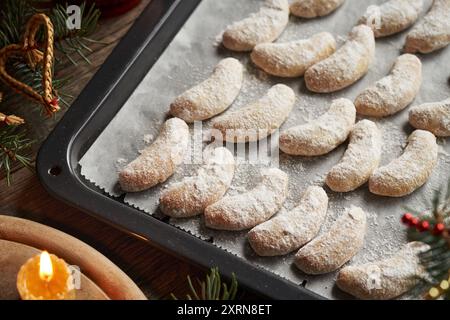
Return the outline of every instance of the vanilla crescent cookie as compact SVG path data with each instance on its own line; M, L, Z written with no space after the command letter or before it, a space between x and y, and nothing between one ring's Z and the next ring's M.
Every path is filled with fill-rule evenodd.
M259 140L264 138L271 134L282 125L287 118L292 109L295 102L295 92L289 87L282 84L277 84L269 89L267 93L261 98L236 111L228 112L212 120L212 127L220 132L224 141L235 142L239 143Z
M450 0L434 0L432 7L425 17L415 26L407 36L404 51L410 53L414 53L418 52L426 54L448 46L450 43Z
M327 213L328 201L328 196L321 187L313 186L308 188L302 196L301 200L297 207L288 212L280 213L272 219L253 228L248 234L248 239L251 246L256 253L261 256L277 256L287 254L297 249L315 237L319 231Z
M262 170L262 180L255 188L247 192L233 196L227 196L215 203L207 207L204 213L205 221L206 226L214 229L235 231L249 229L271 218L274 214L280 210L287 196L288 190L288 175L279 169L273 168Z
M281 77L296 77L303 76L305 72L309 67L331 55L336 49L336 43L334 38L329 32L322 32L312 36L308 39L304 39L300 40L283 43L265 43L257 45L251 53L251 59L256 65L269 74Z
M380 131L374 122L367 120L360 120L354 127L350 135L350 141L346 151L340 162L331 169L326 178L326 183L334 192L348 192L354 190L369 180L370 176L380 163L382 148L382 136Z
M376 117L385 117L396 113L404 109L414 100L420 89L422 82L422 63L415 55L405 54L398 57L389 75L383 78L370 87L364 90L355 100L355 106L359 114Z
M243 66L239 61L233 58L225 58L218 63L210 77L201 83L186 91L175 99L170 106L170 113L174 116L180 118L189 123L196 121L200 121L208 119L226 110L233 102L238 95L241 89L243 81Z
M222 36L222 44L228 49L235 51L251 51L257 44L271 42L278 38L288 24L289 18L289 5L287 0L266 0L265 2L258 12L251 15L250 16L227 27Z
M209 154L205 152L206 158L205 163L198 171L197 175L193 177L185 177L182 181L175 183L162 192L160 199L160 207L162 212L169 216L177 218L182 218L195 216L203 213L206 207L220 200L226 192L230 186L233 178L235 167L234 158L230 151L223 147L218 147Z
M279 142L280 148L283 152L291 155L312 156L317 156L326 154L330 152L345 141L349 135L355 122L356 112L353 102L345 98L341 98L333 101L328 111L317 119L309 121L305 124L293 127L281 132Z
M365 25L360 25L353 28L346 42L334 54L309 68L305 74L305 81L307 88L311 91L321 93L326 93L338 91L351 85L360 79L368 72L369 68L375 57L375 41L373 32L371 28Z
M346 0L296 0L290 5L290 10L293 15L304 18L312 18L324 16L330 14L343 4Z
M393 197L401 197L411 193L423 185L427 181L433 170L437 162L438 152L438 147L436 142L436 138L432 133L422 130L416 130L408 137L408 144L401 156L388 164L375 170L369 181L369 188L372 193L379 195Z
M366 214L361 208L352 206L343 213L336 221L328 231L314 239L298 251L295 257L295 264L299 269L307 274L322 274L331 272L336 270L348 261L363 247L366 230Z
M145 148L139 156L119 172L119 182L122 190L126 192L137 192L145 190L167 180L174 172L177 166L182 163L189 143L189 130L187 125L183 120L176 118L171 118L165 122L156 140L149 146Z
M428 103L413 107L410 111L409 116L409 122L414 128L420 129L427 130L431 132L435 135L441 137L446 137L450 136L450 98L440 102Z
M384 300L396 298L413 289L426 274L426 272L420 262L419 254L429 250L430 246L421 242L410 242L397 252L390 257L379 261L356 266L348 266L343 268L338 275L336 284L342 290L360 299L380 300Z
M378 6L374 5L369 6L365 14L359 21L360 24L365 24L372 27L376 38L383 37L392 35L400 32L412 26L418 19L423 8L423 0L389 0Z

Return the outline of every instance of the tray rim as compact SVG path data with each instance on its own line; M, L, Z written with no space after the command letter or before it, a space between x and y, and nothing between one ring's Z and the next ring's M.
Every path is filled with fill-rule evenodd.
M173 226L108 196L97 187L84 180L79 171L78 161L120 109L190 16L201 0L152 0L125 36L117 46L50 134L39 150L36 162L37 174L42 185L51 195L113 226L148 242L162 250L178 257L206 268L219 265L221 273L229 279L234 272L242 285L266 298L291 300L296 299L323 299L325 298L305 288L251 263ZM148 34L139 31L150 26L152 31ZM59 175L49 174L53 167L58 169Z

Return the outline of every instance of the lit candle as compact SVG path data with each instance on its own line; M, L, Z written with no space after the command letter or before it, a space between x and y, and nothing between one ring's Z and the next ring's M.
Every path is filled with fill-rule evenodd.
M72 278L68 267L64 260L45 251L29 259L20 269L17 279L17 288L22 299L25 300L70 300L75 298L75 291L72 287Z

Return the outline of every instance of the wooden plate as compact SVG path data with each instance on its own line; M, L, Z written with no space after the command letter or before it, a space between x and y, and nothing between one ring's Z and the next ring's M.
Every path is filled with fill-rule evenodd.
M101 290L109 298L115 300L145 300L146 297L133 281L121 270L103 255L91 247L77 239L69 235L55 229L32 221L8 216L0 215L0 240L7 240L0 243L0 255L2 243L5 249L7 245L20 249L21 253L14 254L9 252L10 258L16 259L20 262L8 263L0 258L0 269L3 270L3 264L10 268L14 268L14 263L20 263L21 259L25 260L40 251L45 250L62 258L69 264L78 266L85 277L81 279L86 281L86 292L80 293L80 297L91 298L100 298L102 295ZM3 286L3 273L0 278L0 282ZM5 283L11 283L11 279L6 279ZM100 293L95 290L98 285ZM13 280L15 284L15 275Z
M40 253L41 251L35 248L22 244L5 240L0 240L0 268L1 272L0 285L0 300L18 300L20 297L16 285L17 273L21 266L30 258ZM109 300L108 296L91 280L81 273L80 289L76 289L76 300Z

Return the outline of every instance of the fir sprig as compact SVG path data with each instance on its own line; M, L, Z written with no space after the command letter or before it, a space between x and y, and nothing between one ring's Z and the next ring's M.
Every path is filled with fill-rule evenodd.
M189 275L187 278L188 284L190 289L190 293L186 294L186 300L235 300L238 288L238 283L236 278L234 274L232 274L231 282L228 288L226 283L222 282L218 267L215 268L211 268L210 273L206 277L206 281L201 281L198 279L196 279L196 285L194 285ZM177 297L173 294L171 294L172 299L177 300Z
M51 9L38 9L33 6L30 0L6 0L1 9L0 15L1 19L0 26L0 47L15 43L19 43L26 23L31 16L38 12L43 12L49 16L53 24L55 36L55 49L64 55L70 61L75 65L78 64L72 55L77 54L87 62L90 62L85 53L91 51L88 44L95 41L88 38L95 30L98 24L98 20L101 14L94 4L88 7L84 2L80 5L81 19L81 28L77 29L69 30L66 23L69 16L66 11L66 6L58 4Z
M36 9L32 6L25 0L6 0L0 7L0 48L14 43L19 43L25 25L29 17L36 13Z
M439 224L443 225L443 231L438 233L434 230L425 231L412 228L408 229L408 238L412 241L420 241L430 245L430 250L421 254L420 259L421 263L427 272L428 278L421 281L417 287L413 290L413 294L428 298L430 295L430 287L437 288L444 282L446 286L450 280L450 237L449 233L450 227L450 180L446 189L436 190L433 196L430 200L431 210L428 212L417 214L422 222L425 221L430 225L435 225ZM443 290L435 289L439 292L438 296L446 299L450 299L450 290Z
M66 12L66 7L58 4L51 10L50 17L54 25L55 37L55 48L66 56L74 65L78 64L73 57L74 54L78 54L85 62L90 63L90 61L84 52L92 52L88 45L88 44L94 40L88 38L96 29L100 15L100 11L96 9L94 3L87 9L85 2L80 5L81 18L81 28L79 29L69 30L66 25L66 22L68 18L68 14Z
M7 184L10 185L11 181L11 168L13 162L17 161L27 168L31 168L30 159L29 157L23 155L23 151L31 147L32 141L26 137L25 132L14 126L7 126L0 129L0 171L5 171Z
M20 81L27 84L38 92L43 92L42 83L42 77L41 68L39 67L35 70L31 69L27 64L22 61L18 60L13 60L8 67L8 72L14 77ZM66 101L65 97L71 97L63 92L58 91L64 88L64 86L68 84L71 78L57 78L53 77L52 82L52 86L54 90L58 92L59 101L64 105L67 106L70 104Z
M55 39L54 49L58 53L54 66L57 71L64 61L59 58L64 57L73 64L77 65L76 54L86 62L90 62L86 54L91 52L89 44L97 42L88 38L96 29L101 12L92 5L87 7L85 3L80 4L81 18L81 28L72 30L67 29L67 17L66 6L57 5L52 8L42 9L34 5L40 1L22 0L1 0L0 5L0 48L15 43L20 43L27 22L31 16L39 12L43 12L49 16L53 23ZM6 173L7 183L11 184L11 168L13 162L18 162L26 167L30 167L30 159L22 153L31 146L32 141L26 138L25 132L16 127L0 126L0 172ZM19 60L11 60L8 66L8 72L16 78L31 87L38 92L42 92L42 75L39 67L34 71L25 63ZM57 77L57 72L53 79L53 89L58 91L59 101L68 107L68 103L65 98L72 98L60 90L71 80L67 78L63 79ZM10 92L7 87L0 85L0 90L5 93ZM42 30L38 35L38 40L44 40L44 34Z

